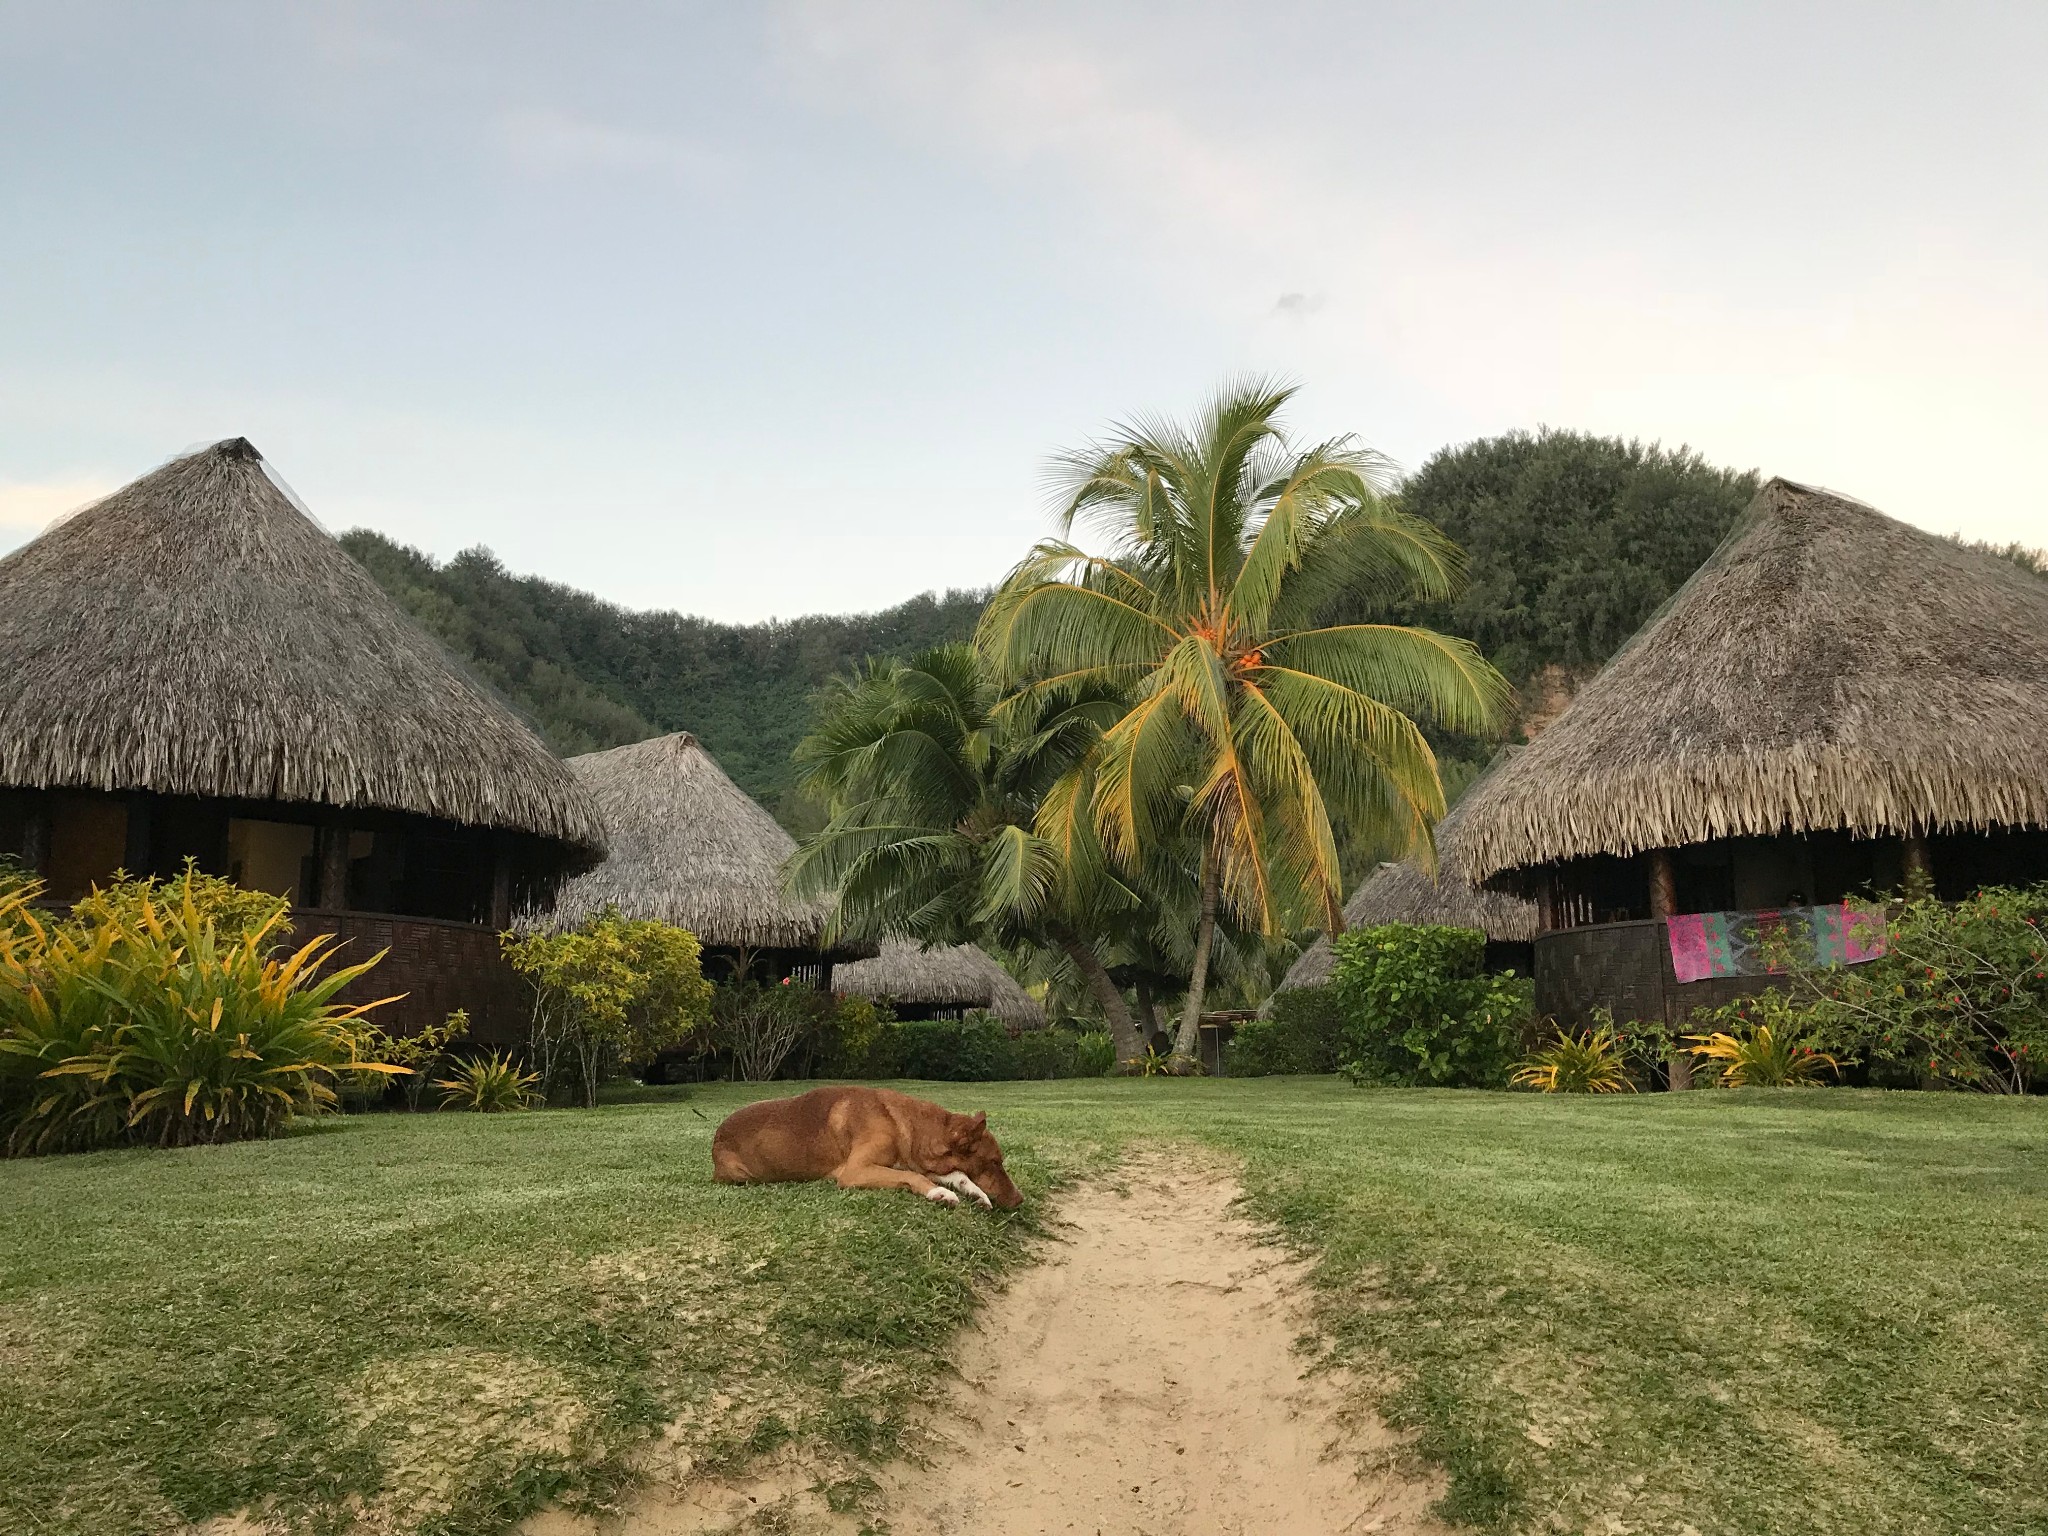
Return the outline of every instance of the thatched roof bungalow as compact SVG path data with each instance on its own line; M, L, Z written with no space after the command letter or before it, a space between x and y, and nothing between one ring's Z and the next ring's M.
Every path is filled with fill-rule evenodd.
M563 887L545 921L566 927L613 906L628 917L669 922L697 935L711 961L724 960L726 970L744 952L754 969L774 980L800 970L822 985L832 960L876 952L873 945L827 943L825 936L834 909L829 898L795 898L784 889L783 868L795 851L794 841L775 819L731 780L692 734L677 733L569 759L569 767L594 801L610 841L610 857Z
M1530 973L1538 917L1534 903L1514 894L1474 887L1450 866L1463 834L1465 800L1459 801L1435 829L1439 870L1434 876L1417 861L1384 862L1356 888L1343 910L1347 930L1394 924L1459 927L1478 930L1486 934L1488 969ZM1328 983L1335 963L1331 939L1320 935L1295 962L1275 992Z
M398 991L403 954L416 951L453 977L475 956L496 960L491 923L504 923L515 904L543 901L563 874L601 857L605 838L594 807L562 763L519 718L417 627L287 492L249 442L235 438L176 459L54 526L0 564L0 846L41 872L55 898L73 898L115 871L173 873L189 855L204 869L320 910L326 927L394 951L379 980ZM430 941L415 924L401 936L386 918L444 924ZM427 988L407 1006L432 1011L446 989ZM380 914L367 928L345 915Z
M1571 964L1590 974L1607 963L1586 958L1603 942L1589 930L1692 913L1819 904L1921 878L1951 897L1983 883L2048 877L2048 585L2006 560L1902 524L1857 501L1780 479L1768 483L1721 548L1533 743L1467 794L1463 833L1449 861L1464 879L1533 897L1546 932L1582 931ZM1539 1001L1547 944L1538 942Z
M899 1019L955 1018L970 1010L984 1010L1014 1032L1045 1027L1044 1008L992 957L975 945L924 947L910 940L885 940L877 956L838 967L832 982L837 991L888 1002Z

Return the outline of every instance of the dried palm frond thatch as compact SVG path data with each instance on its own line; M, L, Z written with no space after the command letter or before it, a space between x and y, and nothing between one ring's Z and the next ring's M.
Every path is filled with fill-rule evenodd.
M831 980L835 991L908 1005L983 1009L1012 1029L1036 1029L1046 1024L1043 1007L993 958L974 944L925 948L909 940L884 940L877 957L836 967Z
M1911 835L1947 829L2048 825L2048 584L2002 558L1905 525L1847 497L1778 479L1769 482L1717 552L1531 745L1469 792L1454 871L1467 879L1520 887L1533 867L1576 857L1685 845L1732 837L1840 829L1863 835Z
M34 788L71 787L391 810L540 835L600 855L605 842L594 808L562 764L527 726L419 629L273 479L254 446L235 438L176 459L56 525L0 563L0 784Z
M570 759L568 765L595 801L610 839L611 854L604 863L564 885L545 923L571 926L612 906L628 918L657 920L686 928L711 947L816 950L833 909L830 899L796 899L783 889L783 867L795 850L794 841L772 816L734 783L692 734L677 733Z
M1416 861L1384 863L1358 886L1343 908L1347 930L1394 923L1478 929L1494 942L1532 943L1539 927L1536 905L1517 896L1473 887L1452 868L1464 835L1465 815L1473 790L1469 790L1434 829L1439 871L1434 877ZM1276 992L1328 983L1334 966L1334 951L1328 936L1319 936L1293 964Z

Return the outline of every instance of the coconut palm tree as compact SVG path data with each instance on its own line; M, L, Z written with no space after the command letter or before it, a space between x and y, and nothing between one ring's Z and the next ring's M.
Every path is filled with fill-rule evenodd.
M935 943L985 942L1049 946L1066 955L1109 1024L1120 1061L1142 1054L1142 1036L1103 960L1112 915L1137 909L1139 896L1110 868L1085 819L1072 822L1081 835L1058 847L1034 831L1044 796L1055 785L1085 793L1086 759L1103 726L1120 713L1114 702L1084 688L996 718L997 692L971 646L942 646L906 660L876 659L828 692L817 729L796 749L802 788L830 809L828 825L802 843L788 870L792 888L803 894L836 893L839 930L873 937L900 936Z
M1336 824L1389 828L1403 845L1423 849L1445 806L1434 757L1417 720L1472 734L1494 730L1510 690L1470 643L1424 629L1385 623L1326 623L1335 603L1443 600L1461 580L1459 552L1431 525L1403 514L1385 498L1391 464L1348 437L1297 448L1278 422L1292 389L1252 380L1226 389L1189 425L1142 421L1059 461L1061 538L1041 542L999 589L983 617L977 644L1009 694L1002 708L1033 715L1078 694L1129 700L1087 758L1088 794L1064 786L1047 794L1037 832L1059 844L1085 819L1121 866L1133 869L1159 842L1192 833L1201 847L1193 968L1175 1053L1192 1058L1220 903L1247 929L1272 933L1303 917L1334 934L1343 926ZM1103 536L1107 548L1093 553L1071 541L1077 523Z

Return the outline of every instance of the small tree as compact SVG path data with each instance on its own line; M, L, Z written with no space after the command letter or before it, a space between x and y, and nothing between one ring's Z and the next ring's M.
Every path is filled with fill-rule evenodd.
M751 979L743 955L737 979L714 988L711 1009L717 1043L732 1055L735 1073L744 1082L770 1081L799 1042L810 1032L830 1006L830 999L788 980L768 985Z
M504 943L507 959L534 987L535 1006L532 1044L543 1081L552 1097L561 1083L563 1065L574 1064L585 1107L595 1107L598 1084L623 1064L643 1062L679 1043L709 1020L712 986L701 974L699 941L686 930L658 922L626 919L611 908L574 929L557 933L507 934Z

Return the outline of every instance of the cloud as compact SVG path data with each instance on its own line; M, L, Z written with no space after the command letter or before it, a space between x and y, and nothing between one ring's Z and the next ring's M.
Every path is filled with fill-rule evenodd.
M556 176L580 173L652 173L688 183L702 184L722 178L730 168L724 157L700 143L678 135L645 131L602 122L554 109L528 109L501 114L494 123L499 141L515 165L531 175Z
M1277 313L1297 318L1304 317L1322 309L1326 298L1320 293L1311 295L1296 291L1280 294L1274 306Z
M113 482L96 479L81 479L61 482L0 482L0 542L19 543L42 532L57 520L105 496L116 488Z

